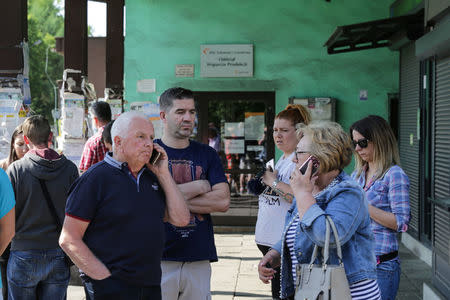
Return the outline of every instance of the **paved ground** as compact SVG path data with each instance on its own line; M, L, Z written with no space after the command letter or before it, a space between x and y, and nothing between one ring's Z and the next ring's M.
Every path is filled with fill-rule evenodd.
M257 272L257 265L260 259L261 255L254 242L254 234L216 234L215 237L219 258L219 262L212 264L212 273L213 271L211 286L213 300L232 300L271 299L270 294L270 285L265 285L258 279ZM411 300L422 299L422 287L424 281L431 282L431 268L415 256L406 248L401 245L400 254L402 262L402 273L399 291L397 299L404 300ZM68 300L80 300L84 299L84 293L81 287L75 286L69 286Z

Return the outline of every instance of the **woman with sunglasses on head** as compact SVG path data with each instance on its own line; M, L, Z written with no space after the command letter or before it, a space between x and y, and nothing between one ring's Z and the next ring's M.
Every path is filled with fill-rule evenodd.
M352 144L349 136L338 123L330 122L320 122L300 126L297 134L301 138L295 150L294 162L296 163L290 182L295 198L292 205L286 214L284 230L280 239L258 264L259 278L266 283L272 279L275 273L274 267L281 265L281 298L293 300L296 293L297 265L310 263L315 244L324 247L326 236L326 220L329 216L336 226L342 251L342 259L352 298L362 300L380 300L380 295L376 279L376 263L373 251L374 246L369 214L363 191L353 179L342 170L350 163L352 156ZM328 264L333 265L341 264L336 249L331 249ZM330 246L336 248L335 238L331 237Z
M369 204L369 211L371 218L371 224L375 240L375 253L377 257L377 278L383 300L390 299L395 299L399 285L400 275L400 264L398 254L397 232L407 232L410 216L409 193L409 179L400 166L398 147L396 139L392 130L388 123L380 116L371 115L354 123L350 129L356 155L356 166L352 176L365 191Z
M274 171L270 170L266 170L261 178L252 179L249 183L249 190L252 191L252 185L256 184L260 186L258 193L253 190L253 194L259 194L259 205L257 221L255 231L255 242L264 256L269 250L280 238L283 228L285 215L291 204L293 197L293 192L289 185L289 179L295 166L293 160L295 153L295 149L299 140L296 134L296 125L301 123L308 124L311 119L309 113L304 106L296 104L289 104L284 110L278 113L275 119L273 127L273 138L277 147L283 154L276 164ZM279 299L280 284L279 269L271 281L273 299Z

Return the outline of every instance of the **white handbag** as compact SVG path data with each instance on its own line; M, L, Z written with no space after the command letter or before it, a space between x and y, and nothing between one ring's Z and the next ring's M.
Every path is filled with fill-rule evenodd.
M342 259L342 253L338 235L335 225L330 217L326 215L326 232L322 264L313 264L317 257L319 246L316 244L314 248L310 263L306 264L297 265L297 287L295 293L295 300L340 300L351 299L351 296L349 286ZM339 260L339 265L332 265L328 264L329 254L330 232L330 225L331 227L335 238L337 249L337 253Z

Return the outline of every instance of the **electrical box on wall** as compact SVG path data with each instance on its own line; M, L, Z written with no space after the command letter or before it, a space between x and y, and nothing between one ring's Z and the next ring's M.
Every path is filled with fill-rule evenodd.
M310 113L313 120L322 120L335 121L335 107L336 99L329 97L293 97L295 96L289 98L289 103L294 104L300 104L306 107Z

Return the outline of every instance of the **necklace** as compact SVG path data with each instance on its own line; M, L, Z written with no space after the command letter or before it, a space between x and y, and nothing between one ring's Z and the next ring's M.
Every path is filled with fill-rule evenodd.
M318 197L331 188L336 185L339 181L337 177L335 178L322 190L317 193L318 194L313 195L313 197L317 200Z
M370 177L369 176L365 176L366 178L365 182L364 191L366 191L370 188L373 183L375 178L376 172L373 172L375 173L371 175L369 180L366 180ZM367 172L367 175L369 175L369 172Z

